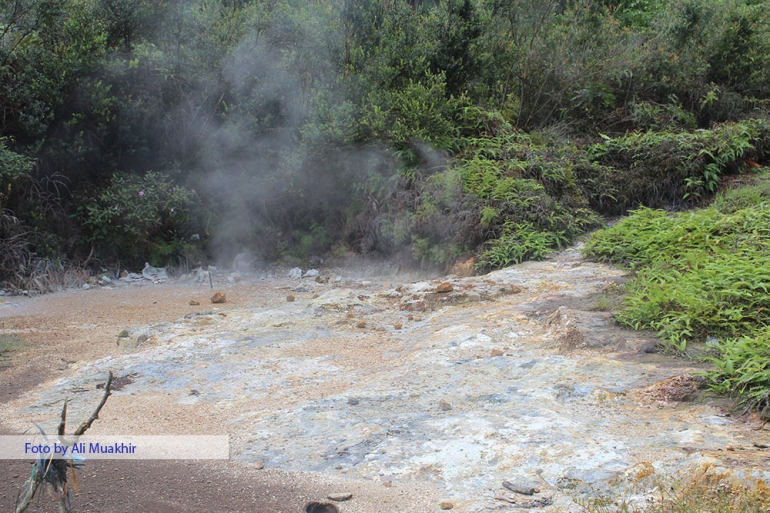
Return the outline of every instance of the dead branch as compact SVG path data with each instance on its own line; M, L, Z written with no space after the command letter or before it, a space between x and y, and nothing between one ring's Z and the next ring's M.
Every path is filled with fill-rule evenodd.
M46 460L39 456L32 468L31 475L25 483L26 492L16 508L16 513L23 513L27 510L39 487L42 483L47 482L51 487L58 502L60 513L71 513L67 480L68 465L64 460L56 459L52 456ZM101 410L111 393L111 385L114 377L110 370L105 387L105 391L100 402L89 419L81 424L74 433L75 437L83 435L97 419ZM61 414L61 419L57 431L60 439L65 436L66 426L67 400L65 400ZM71 462L68 468L72 470L73 482L78 483Z

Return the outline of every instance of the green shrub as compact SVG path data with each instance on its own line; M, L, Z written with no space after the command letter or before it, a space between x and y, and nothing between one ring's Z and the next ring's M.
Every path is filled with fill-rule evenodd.
M111 184L92 199L78 208L77 215L84 227L88 242L99 248L113 250L118 258L134 260L138 263L145 260L154 265L163 265L172 257L182 255L191 245L186 242L193 233L205 234L206 211L195 191L173 183L169 176L163 173L149 172L143 176L129 175L115 175Z
M714 388L736 394L750 407L761 407L770 411L770 370L767 363L770 352L770 225L770 179L766 177L758 185L725 193L716 200L713 206L699 211L673 214L658 210L640 209L614 227L593 234L583 251L604 260L630 266L638 271L633 281L628 284L623 309L615 316L619 321L636 329L653 329L675 350L684 352L690 342L710 340L713 356L709 357L716 367L708 375Z

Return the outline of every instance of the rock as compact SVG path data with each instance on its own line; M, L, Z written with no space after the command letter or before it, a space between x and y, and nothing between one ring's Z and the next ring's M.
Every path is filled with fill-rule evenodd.
M315 281L318 283L323 284L328 283L329 279L330 278L326 277L320 275L315 277Z
M453 409L452 405L447 401L443 399L439 401L438 406L440 410L444 411L448 411Z
M199 268L196 273L196 277L195 275L196 282L201 283L205 283L210 282L211 276L209 271L204 271L203 268Z
M286 297L286 301L289 302L294 302L296 298L292 295L287 295Z
M243 275L242 275L238 272L232 272L228 277L228 281L232 283L236 283L241 281L243 279Z
M294 289L293 288L294 292L306 292L310 291L306 288L307 287L301 286Z
M403 328L402 323L398 322L397 322L393 324L394 329L399 330Z
M263 463L260 459L259 461L257 461L253 464L253 468L257 470L261 470L265 468L264 461Z
M496 349L495 349L491 351L490 356L492 357L496 357L501 356L504 354L503 351Z
M158 281L167 280L168 276L165 268L156 268L152 266L146 262L143 270L142 271L142 276L146 279L152 281Z
M85 283L82 287L83 289L88 290L91 288L91 285L87 283Z
M226 293L222 291L217 291L210 299L212 303L218 304L225 303L226 301Z
M196 300L191 300L189 303L190 306L196 306L201 305L199 304L201 303Z
M107 276L105 275L101 277L100 282L100 283L104 284L108 284L112 283L112 280Z
M292 269L288 272L288 277L294 279L298 279L302 277L302 271L300 268L296 267Z
M358 327L356 328L360 328L362 329L366 327L366 322L362 320L358 322L356 326Z
M330 503L323 503L314 501L306 504L303 510L306 513L339 513L339 509L334 505Z
M362 305L361 301L354 295L352 290L348 289L334 289L323 294L312 303L316 307L328 310L349 310L355 307L359 307Z
M351 397L351 398L348 399L347 403L354 406L359 404L359 400Z
M446 501L444 501L439 504L441 510L450 510L454 508L454 504L452 502Z
M319 271L316 269L310 269L302 275L302 278L314 277L319 275Z
M452 284L449 282L444 282L440 284L439 284L436 290L439 293L446 293L451 292L454 290Z
M129 277L129 273L125 270L122 270L120 274L120 278L127 278Z
M332 493L327 496L328 499L338 502L342 502L345 501L352 499L353 495L352 493Z
M524 483L514 483L507 481L503 481L502 484L503 487L513 492L524 495L532 495L536 493L539 493L539 489L536 488Z

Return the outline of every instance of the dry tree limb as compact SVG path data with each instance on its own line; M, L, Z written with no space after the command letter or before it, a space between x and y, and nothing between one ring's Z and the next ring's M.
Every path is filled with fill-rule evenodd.
M54 459L52 455L47 461L39 456L32 468L31 475L25 483L26 493L16 508L15 513L24 513L28 508L35 495L36 491L43 482L48 482L53 489L53 494L58 499L60 513L71 513L67 483L67 465L65 461L60 459ZM74 437L82 436L97 419L102 408L111 394L111 385L114 377L110 370L105 387L105 391L99 404L91 416L79 426L75 432ZM67 406L68 402L66 398L61 413L61 419L57 431L60 439L65 436ZM77 483L73 469L73 482Z
M74 436L79 436L85 433L86 430L89 429L93 422L98 419L98 415L100 411L106 402L108 397L111 395L111 384L113 380L113 375L111 371L109 373L107 382L105 386L105 392L100 403L97 407L94 412L89 419L81 424L77 429L74 434Z

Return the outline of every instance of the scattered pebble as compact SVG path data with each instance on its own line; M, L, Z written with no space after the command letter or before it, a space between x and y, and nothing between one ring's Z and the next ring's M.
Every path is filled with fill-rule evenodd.
M504 354L503 351L496 349L495 349L490 352L491 357L496 357L501 356Z
M196 306L201 305L199 304L201 303L196 300L191 300L189 303L190 306Z
M454 290L452 284L449 282L444 282L439 285L438 286L436 290L439 293L446 293L451 292Z
M225 292L221 291L217 291L211 298L211 302L217 304L225 303L226 301L226 296Z
M402 323L398 322L397 322L393 324L394 329L399 330L403 328Z
M294 295L287 295L286 297L286 301L289 302L294 302L296 298L295 297Z
M359 400L351 397L351 398L348 399L347 403L350 405L357 405L359 404Z
M452 405L447 401L443 399L439 401L438 406L440 410L444 411L448 411L453 409Z
M356 328L365 328L366 326L366 322L362 320L358 322L356 326L358 327Z
M443 510L450 510L454 508L454 504L452 502L446 501L444 501L440 503L440 509Z
M341 502L346 501L352 499L353 495L352 493L332 493L334 494L330 494L326 497L329 499L337 502Z

